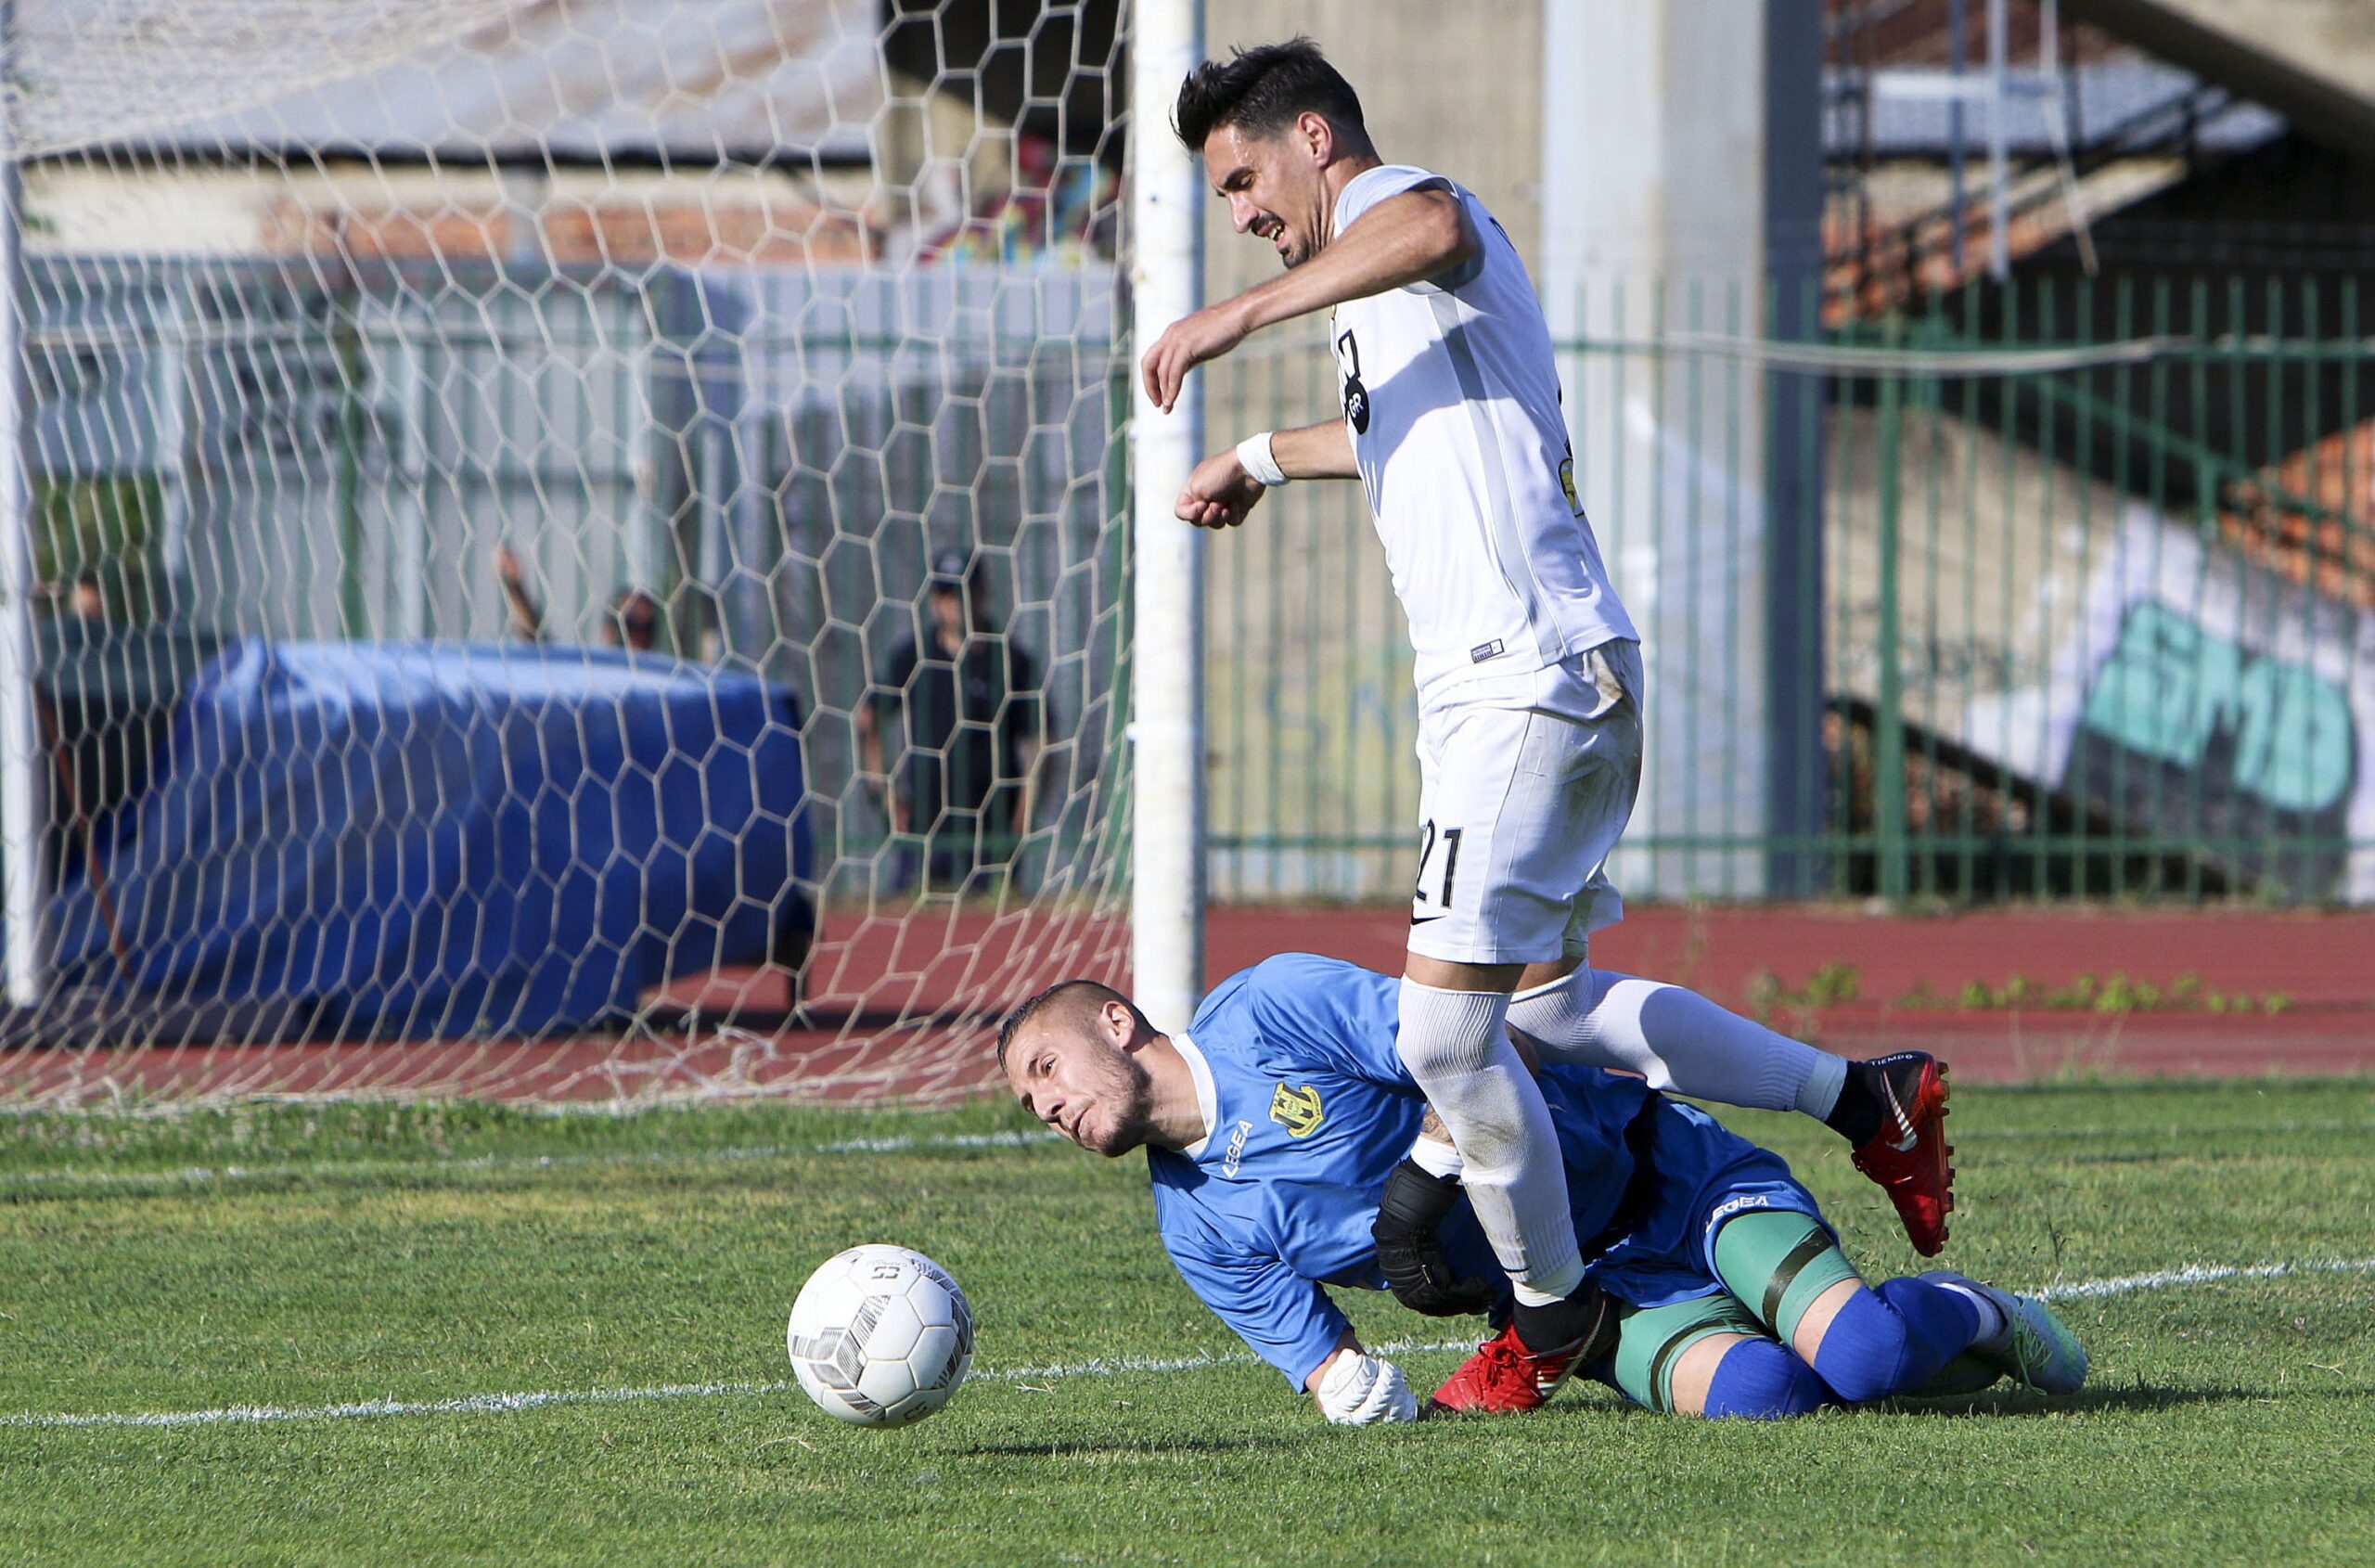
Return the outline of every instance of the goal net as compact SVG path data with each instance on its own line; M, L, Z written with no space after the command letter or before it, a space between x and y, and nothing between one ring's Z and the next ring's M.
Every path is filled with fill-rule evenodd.
M0 1100L38 1103L280 1094L430 1094L563 1100L758 1094L935 1099L984 1086L996 1015L1029 990L1076 973L1117 981L1126 961L1125 366L1117 293L1122 135L1115 8L926 0L19 0L6 16L5 134L20 174L19 331L31 589L7 609L0 677L32 688L32 752L4 759L24 809L3 852L16 907L39 911L36 1005L13 1009L0 1038Z

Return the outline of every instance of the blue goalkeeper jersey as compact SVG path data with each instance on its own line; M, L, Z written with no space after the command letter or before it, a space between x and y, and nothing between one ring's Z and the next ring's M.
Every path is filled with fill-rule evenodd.
M1178 1044L1195 1075L1209 1134L1188 1150L1148 1150L1160 1235L1187 1284L1252 1348L1300 1389L1349 1326L1323 1286L1383 1289L1371 1232L1386 1176L1410 1150L1425 1113L1425 1099L1396 1052L1399 980L1337 960L1289 953L1238 973L1211 994ZM1650 1093L1641 1081L1592 1069L1551 1068L1542 1076L1561 1139L1577 1237L1591 1238L1608 1224L1634 1168L1623 1132ZM1499 1279L1500 1271L1465 1204L1444 1228L1448 1259L1460 1273Z
M1300 1389L1349 1327L1325 1286L1384 1290L1371 1235L1383 1182L1416 1140L1426 1104L1396 1052L1399 981L1339 960L1289 953L1225 981L1176 1041L1195 1077L1208 1136L1187 1150L1148 1150L1159 1231L1185 1282L1253 1350ZM1722 1291L1711 1256L1715 1228L1731 1215L1752 1209L1786 1209L1822 1220L1817 1205L1779 1157L1735 1135L1695 1108L1656 1097L1640 1079L1587 1067L1551 1065L1537 1074L1561 1148L1576 1237L1586 1244L1603 1238L1637 1171L1627 1128L1647 1109L1644 1148L1653 1173L1621 1237L1587 1261L1587 1278L1622 1302L1649 1308ZM1505 1279L1464 1202L1441 1230L1446 1260L1462 1276Z

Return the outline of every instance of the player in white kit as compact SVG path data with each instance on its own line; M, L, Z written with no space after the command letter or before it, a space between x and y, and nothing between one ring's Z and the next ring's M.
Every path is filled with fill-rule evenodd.
M1210 528L1239 524L1267 488L1296 479L1360 479L1412 631L1420 711L1421 839L1396 1047L1466 1156L1465 1187L1515 1291L1516 1318L1502 1337L1554 1386L1595 1307L1577 1288L1585 1271L1547 1111L1508 1032L1517 1028L1550 1057L1643 1073L1655 1086L1740 1105L1806 1111L1849 1137L1859 1165L1887 1188L1919 1251L1939 1250L1951 1203L1943 1068L1921 1052L1852 1064L1758 1026L1682 989L1588 968L1587 936L1623 913L1604 866L1629 816L1640 776L1642 677L1638 641L1578 504L1549 336L1525 269L1504 232L1473 195L1430 171L1383 164L1369 141L1354 92L1305 38L1203 64L1182 84L1175 126L1244 232L1272 243L1288 272L1172 325L1142 357L1149 396L1168 412L1191 367L1226 353L1261 327L1329 308L1342 415L1300 430L1261 433L1200 462L1176 505L1181 520ZM1378 1228L1380 1258L1398 1296L1424 1312L1477 1311L1425 1240L1457 1194L1419 1147L1389 1189Z

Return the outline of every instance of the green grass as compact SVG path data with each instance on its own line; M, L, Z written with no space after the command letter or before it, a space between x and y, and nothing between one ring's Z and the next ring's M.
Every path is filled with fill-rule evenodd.
M1024 1132L1002 1106L917 1116L775 1107L559 1117L474 1108L283 1107L140 1116L19 1116L0 1123L0 1417L440 1400L478 1394L783 1382L782 1317L809 1267L848 1243L893 1239L939 1257L969 1290L981 1325L974 1380L944 1415L897 1433L842 1427L788 1388L512 1410L147 1427L0 1425L0 1560L129 1562L1170 1562L1226 1565L1334 1562L2375 1561L2375 1276L2358 1268L2184 1284L2067 1301L2064 1313L2096 1357L2091 1388L2065 1402L2016 1394L1769 1426L1653 1418L1592 1387L1531 1417L1364 1432L1331 1429L1237 1346L1178 1283L1153 1238L1140 1160L1108 1163ZM2375 1259L2375 1086L2364 1082L1962 1089L1956 1103L1963 1206L1948 1262L2014 1288L2115 1278L2184 1266ZM1811 1124L1742 1113L1735 1125L1788 1152L1876 1278L1918 1266L1880 1199ZM1443 1342L1449 1330L1366 1298L1349 1305L1371 1339ZM1123 1357L1197 1360L1188 1369L1068 1375L1037 1369ZM1406 1354L1414 1382L1431 1386L1457 1352Z

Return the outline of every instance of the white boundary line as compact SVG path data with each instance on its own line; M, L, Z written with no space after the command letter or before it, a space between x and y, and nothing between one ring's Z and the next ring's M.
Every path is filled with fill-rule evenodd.
M2296 1275L2375 1273L2375 1258L2263 1264L2252 1266L2191 1266L2179 1269L2048 1286L2033 1292L2036 1299L2050 1301L2107 1298L2175 1286L2219 1282L2231 1279L2261 1279Z
M249 1182L281 1182L308 1179L339 1182L385 1176L470 1172L527 1171L764 1161L807 1156L1063 1147L1054 1133L1019 1130L959 1135L893 1135L801 1143L557 1154L488 1154L445 1159L376 1159L290 1161L264 1164L121 1170L53 1167L0 1172L0 1198L12 1189L58 1186L100 1189L203 1189ZM2218 1125L2173 1128L2160 1125L1968 1129L1956 1135L1960 1142L2042 1140L2162 1139L2205 1137L2375 1132L2375 1122L2356 1120Z
M784 1393L798 1385L789 1381L668 1384L598 1390L483 1394L425 1401L370 1400L319 1407L231 1406L208 1409L158 1412L26 1413L0 1416L0 1430L164 1428L456 1414L503 1414L546 1407L653 1402L691 1398L750 1396ZM2048 1286L2032 1292L2038 1299L2052 1301L2107 1298L2173 1287L2295 1276L2375 1273L2375 1257L2235 1266L2209 1265ZM1162 1358L1117 1357L977 1372L975 1377L1025 1386L1073 1378L1189 1372L1259 1362L1251 1353L1239 1351ZM1457 1350L1470 1341L1396 1342L1375 1347L1380 1354L1396 1355Z
M265 1164L122 1170L54 1167L0 1173L0 1196L12 1187L85 1186L96 1188L206 1188L251 1181L275 1182L311 1178L333 1182L385 1176L446 1172L566 1169L762 1161L807 1156L1061 1146L1055 1133L1017 1131L925 1137L899 1136L799 1143L560 1154L489 1154L444 1159L379 1159L293 1161Z

